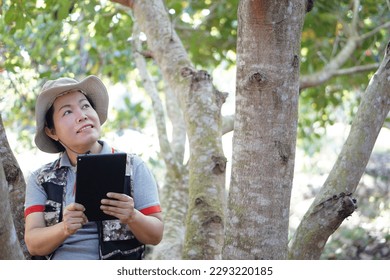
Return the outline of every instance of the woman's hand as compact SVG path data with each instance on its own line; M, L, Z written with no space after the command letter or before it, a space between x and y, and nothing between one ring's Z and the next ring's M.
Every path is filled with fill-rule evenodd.
M134 202L132 198L126 194L109 192L106 196L110 199L102 199L101 202L102 204L100 208L104 213L115 217L120 220L121 223L128 224L133 220L137 212L134 208Z
M109 192L107 195L108 199L101 199L102 206L100 207L104 213L115 217L120 220L121 223L126 224L137 239L142 243L156 245L162 240L164 225L162 221L162 215L160 212L152 214L146 215L134 208L134 202L132 198L126 194Z
M84 215L85 208L82 204L76 203L72 203L65 207L63 215L63 227L66 235L72 235L86 223L88 222L88 220L85 214Z

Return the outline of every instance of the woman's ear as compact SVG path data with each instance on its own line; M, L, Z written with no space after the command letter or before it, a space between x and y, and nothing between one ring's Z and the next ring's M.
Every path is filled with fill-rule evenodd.
M47 127L45 127L45 131L46 135L55 141L57 141L60 139L57 136L54 128L51 129Z

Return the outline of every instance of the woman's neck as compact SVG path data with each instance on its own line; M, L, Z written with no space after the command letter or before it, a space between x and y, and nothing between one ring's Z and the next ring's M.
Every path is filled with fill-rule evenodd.
M66 148L66 152L70 161L73 167L77 165L77 157L78 155L87 154L96 154L100 153L103 147L101 143L97 141L89 148L79 149L86 151L83 153L79 153L72 149L68 148Z

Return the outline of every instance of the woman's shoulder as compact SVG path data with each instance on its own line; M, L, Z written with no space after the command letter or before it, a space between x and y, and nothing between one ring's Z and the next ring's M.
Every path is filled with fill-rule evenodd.
M33 173L37 173L46 172L50 170L54 170L54 169L58 168L60 160L60 158L59 158L55 160L50 162L45 163L33 171Z
M56 181L60 176L61 178L67 175L65 174L58 174L58 172L63 173L67 170L60 168L60 158L42 165L31 173L30 177L34 177L35 178L40 182L53 180L54 177Z
M125 152L121 150L113 148L113 150L112 148L113 153L126 153L127 155L127 164L133 166L138 166L138 165L143 163L144 162L140 156L139 154L133 153Z

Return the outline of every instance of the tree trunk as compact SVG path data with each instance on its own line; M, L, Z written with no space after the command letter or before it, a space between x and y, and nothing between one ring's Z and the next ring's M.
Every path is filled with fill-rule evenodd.
M148 45L160 69L165 82L179 100L180 108L183 113L190 144L189 185L189 211L187 217L187 225L191 224L187 229L184 248L184 258L199 259L209 259L220 258L223 235L223 206L225 165L226 161L222 153L220 116L221 96L214 88L208 75L203 71L195 72L185 50L172 25L162 0L133 1L134 16L142 31L146 34ZM199 124L199 131L195 129Z
M160 194L162 206L164 213L164 238L158 245L153 247L153 251L149 258L154 259L179 259L181 258L185 232L185 219L187 211L188 191L188 173L187 169L183 164L184 150L186 137L184 121L180 110L177 110L177 100L176 96L169 96L170 91L167 87L166 96L167 94L166 102L175 108L167 107L168 114L172 122L176 124L173 130L172 143L169 142L167 133L164 109L157 89L147 69L145 58L141 55L141 43L139 39L140 31L139 33L138 24L134 21L133 32L133 53L136 64L145 89L152 101L153 110L158 134L160 150L167 170L165 184Z
M186 104L185 117L190 148L189 175L189 206L186 223L186 235L183 256L184 259L222 259L222 248L224 239L225 199L225 179L226 159L223 154L222 143L222 128L221 107L227 97L223 93L214 90L211 81L211 77L204 71L194 71L187 68L186 75L191 78L191 89Z
M293 0L275 1L266 0L250 1L244 0L239 3L238 14L237 69L236 112L234 127L232 170L231 183L229 195L225 245L223 255L224 259L287 259L289 208L294 170L295 150L297 130L298 109L300 40L306 7L304 1Z
M24 176L10 147L8 142L1 115L0 116L0 158L2 162L2 166L4 169L5 179L8 184L9 195L7 197L10 199L6 201L2 199L4 203L9 203L10 205L16 232L19 241L23 249L23 251L26 257L30 257L29 256L24 240L24 203L26 183L25 182ZM0 212L0 215L6 215L8 212ZM4 198L4 196L0 196L0 197Z
M22 250L16 233L14 224L13 219L11 214L12 212L11 207L9 201L9 191L2 163L0 160L0 198L1 196L0 205L0 242L1 246L0 255L0 260L20 260L24 259L23 251Z
M291 242L289 253L289 259L319 259L326 243L330 235L338 228L345 218L352 214L356 206L356 202L351 196L355 191L369 159L381 128L390 110L390 42L387 47L387 51L383 60L379 68L371 80L363 96L357 113L353 121L349 135L335 164L321 190L310 207L297 229Z

